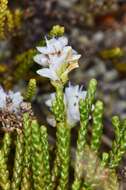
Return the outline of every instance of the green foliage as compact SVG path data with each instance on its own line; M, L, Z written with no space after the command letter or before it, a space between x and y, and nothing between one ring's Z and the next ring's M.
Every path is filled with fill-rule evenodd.
M35 119L34 121L33 119L32 123L31 128L32 126L32 169L33 175L34 189L44 189L44 175L43 164L42 149L40 135L40 127Z
M54 37L57 36L55 37L62 36L64 35L64 29L65 31L64 27L63 27L59 25L54 25L56 26L53 26L49 34L51 37Z
M24 153L23 168L22 177L21 190L29 190L31 187L31 176L30 172L32 171L30 171L31 165L31 145L30 147L31 143L31 127L30 125L31 123L29 119L29 115L27 114L25 114L23 118L24 126Z
M57 139L58 143L57 144L58 153L60 161L60 175L59 184L57 188L59 190L61 190L68 189L69 175L70 156L70 128L66 127L63 126L65 125L60 125L59 127L58 125L57 134L58 138Z
M102 120L103 118L103 103L101 101L97 101L95 105L95 107L93 115L93 124L92 135L92 139L91 146L92 150L97 152L99 149L101 143L101 139L103 124Z
M23 160L24 156L23 158L24 152L24 142L22 133L17 133L16 145L16 149L14 162L13 173L11 187L11 189L16 190L18 190L20 187L22 175L23 165Z
M6 160L4 156L4 153L1 149L0 151L0 185L3 190L10 190L10 186L9 173L7 167L7 165Z
M58 87L57 89L56 87L56 98L53 103L52 108L52 110L55 116L57 123L57 130L56 134L57 138L56 156L54 164L55 164L53 170L57 172L53 174L53 179L55 183L56 178L60 176L59 183L57 189L60 190L66 189L68 187L69 173L70 155L70 129L67 125L65 118L65 111L64 100L63 89L62 87Z
M19 55L17 55L16 60L16 62L18 65L14 73L14 80L17 80L15 81L22 79L25 75L26 77L26 75L29 70L33 65L34 63L33 58L34 54L35 56L36 50L31 49Z
M5 24L6 14L8 2L8 0L1 0L0 5L0 38L4 39L3 38L5 37L4 32L4 28Z
M81 119L80 124L81 126L78 133L77 149L75 165L75 179L72 188L73 190L77 190L80 189L82 181L81 179L83 174L83 164L82 162L84 154L84 148L86 143L86 139L88 128L89 118L91 113L92 105L94 101L94 99L96 88L97 83L96 80L92 79L89 84L89 85L86 98L85 100L81 100L80 103L80 115Z
M37 122L36 120L33 120L31 125L32 131L32 170L33 174L34 188L39 190L40 189L50 190L52 185L51 184L51 175L50 170L49 155L48 140L47 131L45 127L43 126L40 127Z
M0 189L5 190L66 190L70 189L75 190L94 190L98 189L103 190L119 190L119 185L117 179L116 169L119 165L126 150L126 119L122 120L117 116L112 117L112 123L114 130L115 138L113 142L111 150L107 152L100 153L100 147L102 142L103 124L103 102L99 100L95 101L95 96L97 84L97 80L93 79L89 82L86 98L80 100L79 105L80 123L78 123L77 145L74 151L75 156L74 160L71 155L71 145L72 131L67 120L67 107L64 101L64 84L65 82L50 81L56 91L56 95L54 101L53 100L51 110L56 122L56 142L53 148L56 154L53 154L48 141L49 135L48 137L47 127L39 124L36 118L31 114L31 110L26 113L19 113L20 123L19 127L12 126L14 130L5 130L0 151ZM31 102L36 92L36 79L31 79L27 78L28 71L32 70L34 64L33 57L36 53L36 49L30 49L15 57L16 69L14 70L13 77L9 76L5 81L1 79L2 83L12 86L18 81L26 77L29 81L25 97L25 101ZM20 25L21 11L16 9L13 13L7 8L8 0L1 0L0 5L0 39L4 38L6 33L5 28L6 26L8 32L12 32L14 28ZM107 51L103 51L99 54L105 59L112 59L116 57L121 57L125 54L121 49L116 48ZM52 28L52 29L48 35L48 38L63 36L64 32L64 27L57 25ZM0 116L4 120L12 122L14 126L16 124L15 117L13 118L14 114L10 114L8 119L7 113L5 118ZM89 130L89 124L91 129L91 141L89 146L87 138ZM1 73L6 73L9 69L1 65L0 70ZM45 44L45 39L39 42L43 47ZM5 125L3 129L7 129ZM11 162L11 168L10 165L10 160Z
M59 88L56 88L57 93L56 94L56 99L53 101L52 110L55 116L57 123L61 123L60 122L64 123L65 121L65 112L64 101L63 88L61 87L57 87Z
M32 101L33 98L36 93L36 80L34 79L30 79L28 85L26 94L25 99L29 101Z
M2 150L4 154L5 162L7 162L10 151L11 141L12 141L11 134L7 132L7 133L4 134L3 143Z
M43 156L43 162L44 176L45 186L46 188L44 189L52 189L51 177L50 168L50 162L49 164L50 160L49 149L48 139L47 128L45 126L41 126L40 128L41 140L42 149L43 153L42 152Z
M118 116L114 116L112 120L115 132L115 139L110 153L103 152L101 156L102 158L99 157L99 150L101 141L103 126L102 117L103 119L103 103L98 100L95 104L93 110L92 109L95 99L96 86L97 84L96 80L92 79L89 84L86 99L80 101L80 113L81 117L80 126L78 133L76 156L74 164L72 166L74 170L74 179L71 184L69 180L70 179L71 155L70 140L71 142L71 130L66 121L63 98L63 89L58 87L56 97L52 109L57 121L56 131L56 138L57 136L55 151L55 158L52 159L49 148L47 128L44 126L40 126L36 120L28 113L24 114L22 122L22 130L18 129L15 131L5 132L3 139L3 144L0 153L0 187L4 190L11 190L9 189L18 190L28 190L32 189L39 190L52 190L56 188L59 190L65 190L71 188L77 190L94 190L98 188L102 190L119 190L118 186L116 170L126 150L126 120L121 121ZM14 163L12 176L10 176L10 169L8 169L8 161L13 135L10 134L13 133L16 135ZM87 140L88 126L90 122L90 117L92 114L92 137L91 144L89 147ZM54 160L53 164L49 161Z
M110 162L109 164L111 168L114 168L118 166L121 160L123 155L124 155L126 148L126 120L122 121L120 120L118 116L114 116L112 119L112 123L115 131L115 140L114 140L112 149L110 153Z
M8 4L8 0L1 0L0 3L0 40L6 39L4 38L10 35L11 32L14 36L15 33L16 35L15 30L20 28L21 24L22 16L23 15L21 10L20 9L16 9L13 11L9 9Z

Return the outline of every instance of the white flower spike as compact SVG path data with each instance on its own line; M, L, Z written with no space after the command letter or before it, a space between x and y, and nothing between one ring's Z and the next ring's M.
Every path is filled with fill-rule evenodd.
M63 36L64 37L55 38L49 39L51 40L46 39L46 46L44 47L37 47L37 49L40 53L41 54L37 54L34 58L34 61L44 67L46 67L37 71L38 74L44 77L46 77L53 81L60 81L65 83L67 81L68 73L72 70L78 67L78 61L81 56L82 55L77 54L77 52L73 50L71 46L68 46L68 40L67 38Z
M84 87L79 87L79 85L74 86L69 83L69 86L66 88L65 89L64 98L65 108L67 112L67 121L69 125L70 126L74 126L80 119L79 107L79 103L80 99L85 99L87 92L81 89ZM53 100L54 102L55 97L55 93L53 93L50 95L50 99L46 101L46 105L49 107L53 106L52 105ZM51 116L51 120L50 118L47 118L47 122L48 120L50 125L51 124L53 126L55 125L53 124L57 122L54 122L54 118L53 120ZM53 121L52 123L50 122Z
M67 117L69 125L74 125L79 121L80 121L79 103L80 99L85 99L87 92L81 89L84 87L81 86L80 88L79 85L74 86L69 83L69 88L68 86L65 90L65 101L67 113Z

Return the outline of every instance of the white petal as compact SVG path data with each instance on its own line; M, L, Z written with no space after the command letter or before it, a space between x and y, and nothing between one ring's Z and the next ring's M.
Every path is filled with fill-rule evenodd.
M53 100L54 102L55 97L55 93L51 93L49 99L44 103L49 107L53 106L52 105Z
M72 49L72 54L76 55L77 54L78 54L76 50Z
M0 109L3 109L6 105L6 93L4 91L2 87L0 87Z
M80 59L81 55L79 54L75 54L77 55L73 55L71 59L69 60L70 62L77 61Z
M56 44L53 44L56 51L57 52L58 52L62 51L62 47L63 48L61 43L59 43L61 42L57 40L55 43Z
M55 51L60 51L61 47L57 47L61 45L59 44L57 44L57 39L55 38L53 38L49 40L46 39L47 48L50 49L50 54L53 54L57 52ZM59 48L60 48L60 49L59 50Z
M63 49L63 53L71 53L72 55L72 50L71 46L65 46Z
M11 90L8 94L9 97L12 101L12 106L10 106L9 110L11 111L15 111L16 112L20 107L21 102L23 102L23 97L22 97L20 92L13 93Z
M87 92L88 91L82 91L81 93L80 91L79 98L84 100L86 98Z
M68 44L68 40L67 37L63 36L59 38L59 40L62 45L62 47L64 47Z
M50 78L48 79L54 80L54 81L59 79L55 72L53 70L46 68L44 68L39 70L38 69L37 73L42 76L45 77Z
M65 87L65 95L69 101L70 96L71 97L75 97L76 92L78 91L79 85L73 86L73 84L72 86L70 82L69 85L66 89Z
M66 63L66 56L68 55L65 54L63 54L59 56L54 56L50 57L50 66L54 68L54 70L60 69L60 66L65 63Z
M59 52L60 51L67 45L68 41L66 37L60 37L58 38L54 38L50 40L47 40L46 38L47 47L50 48L50 47L54 48L54 52Z
M22 97L20 92L16 92L15 94L14 92L13 99L12 100L14 105L17 106L19 106L22 101L23 101L23 97Z
M91 110L94 111L95 107L93 103Z
M46 55L53 53L54 53L54 49L51 45L50 47L37 47L37 50L41 53L45 54Z
M76 116L77 117L74 112L74 114L69 110L67 110L67 121L70 126L74 126L80 119L80 116L79 118L75 118ZM75 116L75 117L74 117L74 116Z
M71 83L69 83L69 85L65 90L65 99L66 103L67 115L67 119L69 124L74 125L80 120L79 106L79 102L82 97L84 99L86 95L87 92L82 90L82 85L80 88L79 85L74 85L76 86L71 85Z
M78 101L79 103L78 90L79 85L78 87L78 85L76 86L69 85L71 86L65 89L65 93L67 104L66 102L67 106L67 112L68 122L70 123L72 122L72 125L78 121L79 121L80 117L79 112L79 108ZM73 122L71 121L73 120Z
M67 63L68 65L67 59L69 56L71 52L72 48L69 46L68 46L64 48L60 55L50 55L50 65L52 65L52 66L56 71L57 67L59 71L60 69L60 68L62 65Z
M49 107L53 106L52 105L52 101L53 100L49 99L44 103Z
M48 60L45 55L41 54L36 54L38 55L34 56L34 61L39 64L43 66L48 66Z
M56 42L56 38L53 38L49 40L45 37L46 43L48 48L51 44L52 45Z

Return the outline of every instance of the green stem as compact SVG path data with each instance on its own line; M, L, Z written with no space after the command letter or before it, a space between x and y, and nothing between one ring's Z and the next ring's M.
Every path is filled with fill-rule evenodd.
M95 95L96 87L97 83L95 79L92 79L89 84L89 85L86 98L85 100L81 100L80 103L80 125L81 125L78 133L77 148L76 156L75 167L75 174L74 181L72 186L72 190L79 190L81 186L83 174L83 163L84 149L86 142L86 135L87 135L89 119L92 108L92 103L93 105Z
M29 114L24 114L23 121L24 125L22 126L24 126L23 131L24 129L24 155L23 168L22 181L21 186L21 190L27 190L31 189L31 170L30 172L31 166L31 121L29 117Z
M63 86L58 86L56 89L56 98L53 103L52 108L53 113L54 113L56 121L57 121L57 130L56 134L57 138L57 148L56 153L57 151L56 158L56 159L54 163L57 164L54 168L56 172L54 173L57 175L53 175L53 185L55 186L57 178L59 177L59 181L57 189L60 190L62 190L67 189L68 185L69 175L69 169L70 151L70 128L67 126L66 121L67 120L66 115L65 109L64 100ZM60 166L57 165L59 164Z
M13 173L12 180L11 189L15 190L19 190L21 185L21 181L23 166L24 150L24 142L23 135L24 134L20 133L21 134L17 133L16 148L15 158L14 163Z
M31 101L32 101L33 98L36 93L36 80L34 79L30 79L28 85L25 97L26 100Z
M93 189L88 183L84 182L82 184L81 190L93 190Z
M53 189L55 189L57 184L57 181L60 175L60 161L59 157L58 152L56 152L55 161L54 159L53 168L51 174L52 188Z
M122 157L126 151L126 121L125 119L122 123L120 120L118 116L114 116L116 117L113 117L112 122L115 129L115 139L113 143L112 149L110 153L110 161L109 166L112 170L113 169L117 167L118 167L120 160L121 162Z
M2 150L4 154L5 162L7 162L9 153L10 153L10 148L12 139L11 138L11 133L7 132L4 134L3 143Z
M0 185L2 188L2 190L10 190L10 183L9 176L9 172L7 168L6 159L4 157L4 152L0 150Z
M52 189L51 176L50 169L50 165L49 150L48 139L47 128L44 126L42 126L40 127L41 141L42 150L43 164L44 180L45 184L45 188L46 190L50 190Z
M59 184L57 188L57 190L61 190L68 189L69 176L69 172L70 158L70 127L69 129L66 125L66 127L64 127L64 123L63 125L59 126L59 128L57 128L58 134L58 140L57 138L58 145L57 150L58 148L58 153L61 165L60 166L60 171L61 169L60 175Z
M56 97L54 101L53 100L52 108L52 112L54 113L56 121L57 121L57 124L62 123L64 123L66 118L65 112L64 97L63 89L60 85L60 87L57 87L56 90Z
M43 161L42 149L40 137L40 127L37 122L36 120L33 120L31 125L32 129L32 142L31 146L32 150L32 167L34 188L36 190L44 190L45 188L44 176Z
M103 152L101 162L101 167L106 167L108 165L109 159L109 154L105 152Z
M93 115L93 123L92 134L92 138L91 147L93 151L97 152L99 150L101 142L102 131L103 127L102 120L103 122L103 103L101 101L97 101L95 107Z

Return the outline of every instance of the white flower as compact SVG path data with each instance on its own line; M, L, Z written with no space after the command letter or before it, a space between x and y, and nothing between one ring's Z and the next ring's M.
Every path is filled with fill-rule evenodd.
M54 81L61 81L67 76L70 71L78 67L78 61L81 55L77 54L78 53L74 51L71 46L68 46L68 39L65 37L58 37L60 38L55 38L48 40L46 38L46 46L44 47L37 47L37 50L41 53L39 54L38 54L34 57L34 61L44 67L46 67L37 71L38 74L42 76L46 77Z
M4 108L4 107L6 104L6 94L1 86L0 87L0 109Z
M20 105L23 101L23 97L22 97L20 92L13 93L15 92L10 91L8 95L8 96L11 100L12 101L12 105L10 107L10 111L15 112L17 112L20 107Z
M80 99L85 99L86 95L87 92L81 89L84 87L79 87L79 85L74 86L69 83L69 88L68 86L65 90L64 97L65 108L67 113L67 121L70 126L74 126L80 119L79 107L79 103ZM53 93L50 95L50 99L46 101L46 105L49 107L53 106L52 105L53 100L54 102L55 97L55 93ZM50 118L47 118L47 122L48 120L51 125L51 121L53 121L52 126L54 126L54 118L53 120L51 116L51 120Z
M72 125L80 120L79 104L80 99L85 99L87 92L82 90L83 87L81 86L80 88L79 85L73 86L70 84L69 83L69 88L68 86L65 90L65 98L67 114L68 123L70 123Z
M10 91L7 93L4 91L2 87L0 87L0 110L3 110L1 111L5 110L11 112L13 112L17 113L20 108L20 104L23 102L23 98L20 93L21 92L17 92L15 93L11 91Z

